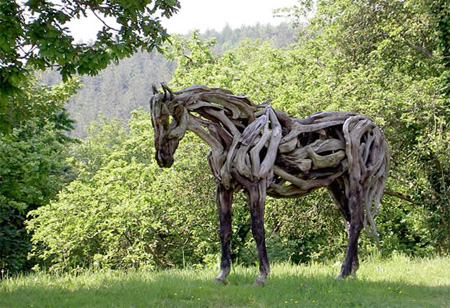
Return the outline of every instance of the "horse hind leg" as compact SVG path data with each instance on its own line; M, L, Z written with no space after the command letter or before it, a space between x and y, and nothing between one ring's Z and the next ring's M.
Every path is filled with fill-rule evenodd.
M259 260L259 275L254 282L254 286L259 286L264 285L266 278L270 271L270 267L267 255L265 241L264 218L264 211L266 195L266 180L262 180L259 182L246 189L248 190L248 199L251 216L252 226L252 231L257 247L258 254Z
M351 196L350 200L346 197L345 190L349 179L339 178L332 183L328 188L329 193L333 201L345 218L346 224L346 229L348 233L348 245L346 255L340 273L335 279L343 279L349 276L354 276L359 267L359 263L357 249L359 235L363 225L364 213L363 215L362 195L357 195L355 194Z
M343 279L349 276L354 276L359 266L358 255L358 239L360 235L361 230L363 226L364 213L362 201L362 193L358 192L354 192L349 198L349 202L350 218L348 232L348 244L346 254L344 261L342 265L340 274L335 279Z

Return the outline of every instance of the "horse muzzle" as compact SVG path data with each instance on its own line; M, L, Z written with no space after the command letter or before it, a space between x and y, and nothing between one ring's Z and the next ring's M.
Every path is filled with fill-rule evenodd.
M173 157L167 157L160 151L159 150L156 154L156 160L160 168L170 168L173 164L174 162Z

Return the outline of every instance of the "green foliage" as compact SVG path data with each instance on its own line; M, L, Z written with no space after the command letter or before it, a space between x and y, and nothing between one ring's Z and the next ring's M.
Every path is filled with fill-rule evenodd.
M74 141L64 134L72 128L72 123L63 107L70 94L74 92L78 84L73 81L67 84L51 87L37 86L33 83L27 84L23 95L17 95L10 97L9 106L18 110L15 118L9 117L8 113L2 115L2 120L9 121L14 127L10 133L0 132L0 269L11 273L24 269L31 264L27 264L27 254L31 247L24 225L25 220L28 212L47 203L54 198L64 184L73 177L65 161L68 155L67 144Z
M0 5L0 56L1 61L0 74L0 93L2 97L18 91L20 84L28 78L28 68L43 70L47 68L57 67L64 81L75 74L84 75L94 75L111 63L130 56L139 49L150 51L161 46L168 36L161 24L159 16L170 18L180 7L179 1L175 0L148 1L134 1L112 0L98 1L94 0L84 1L75 1L67 0L60 4L49 1L38 1L32 0L19 4L15 1L9 1L1 0ZM104 26L97 34L96 40L90 45L83 43L75 43L67 25L71 21L85 17L91 13L103 22ZM107 19L114 19L113 23Z
M179 151L177 167L167 170L159 169L154 159L153 140L150 116L141 110L133 113L127 129L123 128L119 121L107 121L103 125L93 124L90 129L91 135L74 148L75 156L72 161L79 171L79 177L63 190L57 200L30 213L33 217L29 223L29 230L33 232L34 255L44 261L41 265L57 270L64 270L87 266L96 266L110 268L147 267L165 267L177 265L201 263L204 256L212 253L219 248L217 232L212 176L202 171L206 168L206 161L203 157L207 149L205 145L192 141L192 135Z
M72 129L73 121L69 119L65 111L64 106L72 95L74 95L80 86L78 79L72 79L64 84L58 84L52 87L46 86L36 86L37 82L34 77L21 84L23 91L14 93L10 96L4 98L3 103L0 107L0 132L7 134L11 132L12 129L26 126L28 122L36 121L39 129L48 122L53 122L56 129L66 131Z
M285 47L295 42L296 30L289 23L282 23L277 26L259 24L250 26L242 26L238 29L233 29L227 25L219 32L215 30L208 30L200 35L203 39L215 38L217 42L213 47L213 52L216 54L220 54L235 48L243 41L250 39L269 41L276 47L279 48Z

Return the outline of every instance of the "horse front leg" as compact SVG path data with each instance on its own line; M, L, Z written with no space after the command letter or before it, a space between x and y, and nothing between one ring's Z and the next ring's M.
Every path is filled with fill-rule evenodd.
M259 269L260 273L256 280L254 281L254 285L260 286L264 284L267 276L269 274L270 268L269 262L268 260L265 242L264 217L264 213L266 194L266 180L262 180L247 188L248 192L248 199L251 216L252 227L252 231L257 247L258 254L259 260Z
M231 268L230 256L231 254L231 239L232 233L231 220L231 214L233 191L225 189L222 185L218 184L216 192L216 200L219 218L220 226L220 231L219 231L222 247L222 254L221 258L220 271L219 275L215 279L215 281L220 283L227 284L227 280L226 278L230 272Z

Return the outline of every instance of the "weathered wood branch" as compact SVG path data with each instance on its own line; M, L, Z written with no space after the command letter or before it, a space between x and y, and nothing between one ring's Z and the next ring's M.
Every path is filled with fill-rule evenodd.
M384 194L401 199L413 204L417 204L417 202L411 197L407 195L406 194L391 190L387 189L385 189L384 192Z

